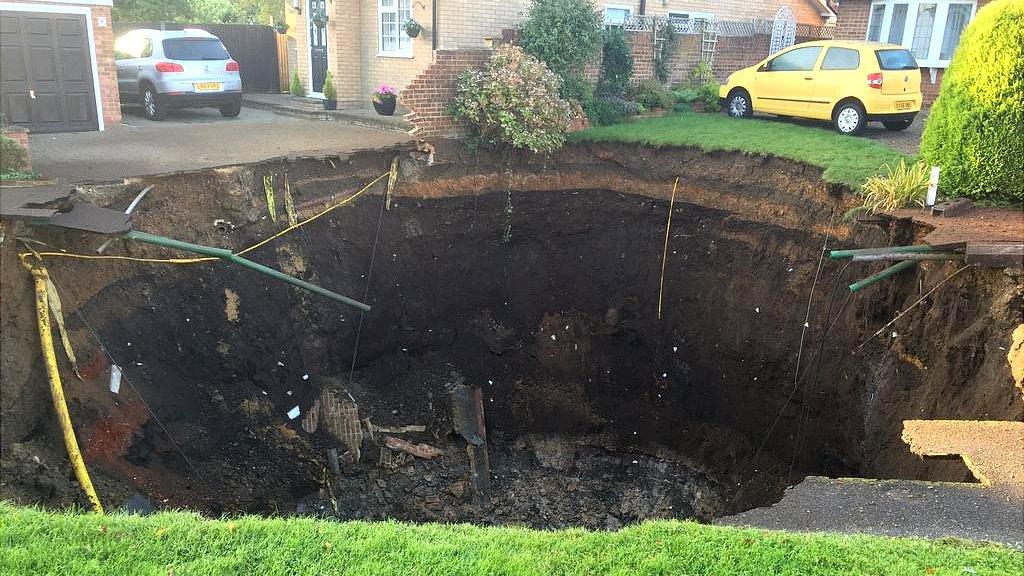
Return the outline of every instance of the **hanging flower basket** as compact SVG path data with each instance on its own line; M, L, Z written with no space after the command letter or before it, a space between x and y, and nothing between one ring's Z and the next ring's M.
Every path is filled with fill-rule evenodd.
M416 20L411 18L404 23L404 30L407 36L411 38L416 38L421 32L423 28Z

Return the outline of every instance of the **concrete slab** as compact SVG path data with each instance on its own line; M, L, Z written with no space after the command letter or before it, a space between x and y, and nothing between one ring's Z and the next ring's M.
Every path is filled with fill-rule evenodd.
M977 479L984 485L1008 491L1017 498L1024 500L1024 423L1000 421L906 420L901 438L909 445L912 452L922 456L960 456Z
M93 132L29 135L34 168L47 178L57 178L65 183L118 181L127 177L197 169L263 160L275 157L347 153L359 149L382 147L410 140L409 136L400 132L333 122L326 122L276 115L271 112L246 108L238 118L223 118L215 109L188 109L172 111L165 121L150 121L141 116L139 109L125 107L123 124L102 132Z
M991 541L1024 550L1024 503L977 484L939 483L905 480L834 479L810 476L801 483L787 489L782 500L773 506L748 511L716 520L714 524L805 532L814 531L840 533L933 538L953 537L977 541Z

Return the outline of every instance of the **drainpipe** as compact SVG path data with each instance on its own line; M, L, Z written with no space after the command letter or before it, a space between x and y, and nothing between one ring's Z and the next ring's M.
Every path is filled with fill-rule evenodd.
M646 0L640 0L638 12L640 16L645 15L646 11Z
M438 48L438 4L439 0L433 0L431 9L432 13L431 29L432 31L432 50L436 51Z

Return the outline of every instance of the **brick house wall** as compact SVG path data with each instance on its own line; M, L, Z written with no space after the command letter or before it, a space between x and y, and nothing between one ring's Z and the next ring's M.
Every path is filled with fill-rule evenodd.
M871 0L843 0L838 15L835 38L847 40L866 40ZM930 107L938 95L945 69L921 67L921 87L923 106ZM988 4L990 0L977 0L977 10Z
M717 20L739 21L756 19L765 20L772 20L782 6L787 5L793 10L797 23L820 25L826 21L821 14L830 14L818 0L651 0L650 0L646 2L645 14L653 16L665 16L670 12L705 12L714 14ZM639 0L598 0L597 4L601 7L606 6L621 6L630 7L635 15L639 14Z
M46 6L78 6L90 8L91 22L97 70L101 110L96 112L103 117L104 128L119 125L122 121L117 80L117 71L114 55L113 45L114 41L111 14L111 4L96 4L88 2L65 2L57 3L35 0L18 0L17 4L38 4L41 12L46 12Z

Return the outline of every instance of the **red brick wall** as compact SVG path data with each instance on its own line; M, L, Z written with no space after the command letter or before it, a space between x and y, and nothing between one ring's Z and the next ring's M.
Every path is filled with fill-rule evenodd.
M406 86L400 95L400 103L411 111L404 118L414 125L413 135L423 138L458 136L464 132L463 128L448 112L448 107L454 98L456 81L460 73L469 69L482 69L490 58L491 50L477 49L475 50L439 50L434 53L433 61L425 70Z
M638 82L654 78L654 52L653 31L643 31L639 32L628 33L626 37L632 53L634 64L632 82Z
M3 130L3 136L10 138L19 144L23 148L26 150L27 164L23 169L23 171L31 171L31 157L29 151L29 131L25 128L14 126L6 126Z
M89 7L91 11L91 22L94 41L100 92L101 110L102 117L106 128L120 124L122 118L120 108L116 69L113 50L113 36L111 12L111 7L82 2L74 5ZM40 4L39 12L46 12L46 2L37 0L19 0L19 3Z
M100 88L100 94L104 123L107 128L119 125L122 119L120 106L116 64L114 58L114 43L111 12L111 8L107 6L91 6L94 39ZM99 23L100 18L105 18L106 26L100 28Z

